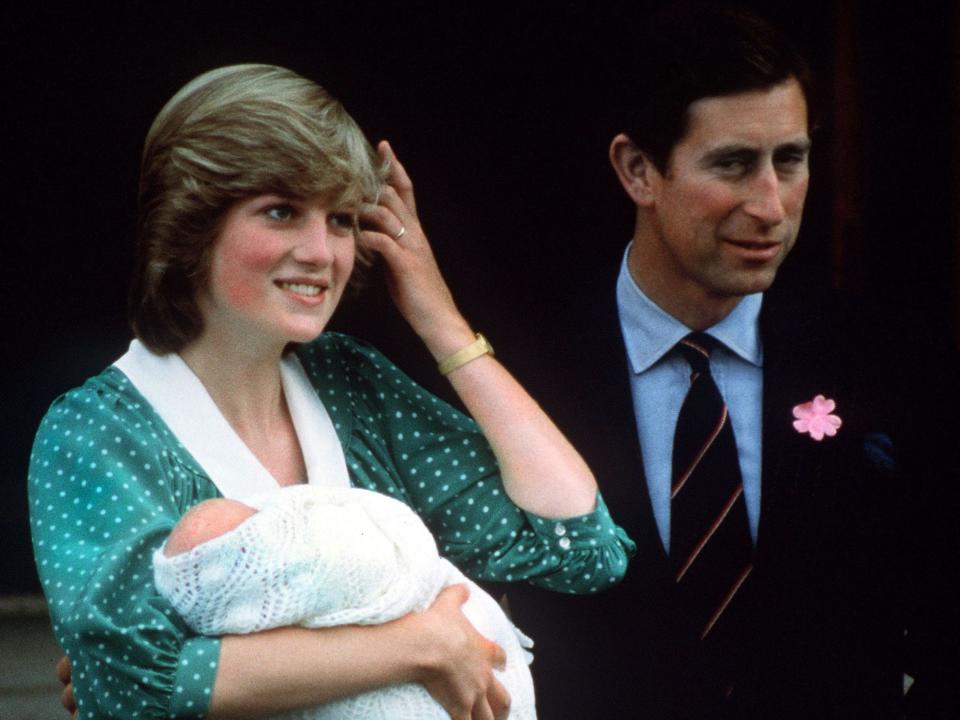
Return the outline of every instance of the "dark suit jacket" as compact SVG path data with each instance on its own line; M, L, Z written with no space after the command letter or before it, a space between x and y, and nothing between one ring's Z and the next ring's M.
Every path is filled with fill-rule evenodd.
M639 545L624 583L610 591L591 597L560 596L530 588L508 590L514 621L536 640L534 671L541 718L899 718L902 623L897 589L901 585L901 486L892 463L885 432L886 414L864 368L865 334L859 325L843 331L836 309L811 308L808 296L768 293L761 316L764 362L762 501L754 573L734 624L736 654L722 669L703 661L694 645L681 640L667 559L659 540L644 479L621 334L612 286L608 297L581 304L584 316L570 319L584 324L554 357L563 357L549 409L593 468L614 517ZM836 437L818 442L793 430L792 407L819 394L835 399L843 425Z

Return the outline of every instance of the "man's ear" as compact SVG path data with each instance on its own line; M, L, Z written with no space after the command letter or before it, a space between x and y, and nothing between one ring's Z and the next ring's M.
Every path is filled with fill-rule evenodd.
M620 133L613 138L609 148L609 157L614 170L621 184L636 205L643 207L649 207L654 201L654 190L659 179L659 173L648 157L627 135Z

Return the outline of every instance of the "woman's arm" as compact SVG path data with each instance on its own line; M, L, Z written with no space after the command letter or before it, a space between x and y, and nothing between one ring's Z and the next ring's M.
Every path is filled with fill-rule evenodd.
M468 596L465 585L447 587L428 611L382 625L337 627L318 630L288 627L253 635L224 637L208 718L212 720L259 717L315 705L399 682L420 682L453 718L505 718L509 711L510 698L490 670L506 661L502 649L480 636L459 609ZM56 666L57 677L64 685L61 702L71 716L76 717L70 662L65 655Z
M499 362L488 353L450 372L447 377L492 447L499 465L507 494L521 508L548 518L564 518L589 513L595 509L597 486L590 469L541 408ZM361 231L360 241L382 255L386 263L391 294L399 310L438 362L473 342L476 336L456 306L418 221L412 183L386 141L377 148L390 163L388 181L378 205L366 208L361 219L376 229Z
M237 501L220 498L191 507L153 559L156 588L196 633L223 638L213 697L213 717L276 713L319 704L400 683L419 682L430 686L453 714L463 714L492 700L499 704L500 688L492 683L490 667L503 653L478 635L459 609L467 594L460 587L427 608L425 593L436 587L433 569L439 563L430 533L401 502L357 489L331 491L307 485L286 488L261 513ZM399 588L392 601L385 602L383 592L388 587ZM332 628L329 632L294 629L298 626ZM221 542L204 545L217 537Z
M259 717L315 705L400 682L420 682L453 718L488 719L506 717L510 699L491 671L491 666L501 666L505 661L503 650L480 635L459 611L468 594L464 585L446 588L426 612L411 614L383 625L334 627L317 630L287 627L250 635L224 637L221 646L221 656L208 717L212 720Z
M435 537L439 552L475 580L526 581L557 591L580 594L598 592L620 581L636 546L613 521L598 494L596 511L583 515L550 519L519 508L506 494L496 457L474 420L423 389L369 344L335 333L326 333L298 354L309 377L325 398L333 398L328 407L335 424L342 432L347 465L354 485L395 497L407 503L422 518Z

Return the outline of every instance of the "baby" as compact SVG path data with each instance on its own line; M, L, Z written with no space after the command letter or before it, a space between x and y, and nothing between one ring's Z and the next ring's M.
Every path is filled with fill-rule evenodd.
M495 600L439 555L432 535L417 515L401 501L367 490L299 485L286 488L251 507L235 500L217 499L202 502L186 513L153 557L155 585L195 632L211 636L253 632L283 626L325 627L349 624L381 624L412 612L425 610L446 585L466 583L471 591L462 611L482 635L502 646L507 658L505 669L494 673L511 695L511 720L531 720L536 717L532 679L528 667L532 643L511 624ZM316 720L444 720L449 717L420 684L393 685L283 717Z

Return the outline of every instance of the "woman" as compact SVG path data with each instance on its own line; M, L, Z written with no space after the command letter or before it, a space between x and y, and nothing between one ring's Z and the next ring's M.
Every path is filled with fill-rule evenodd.
M221 495L237 499L303 482L368 488L402 499L426 521L443 555L477 580L527 580L568 593L597 591L621 578L632 544L610 520L585 463L458 313L417 220L412 185L386 142L374 153L342 106L315 84L279 67L248 65L216 69L187 84L161 111L147 135L141 172L139 241L130 317L138 339L117 363L54 402L37 433L29 479L32 532L40 577L49 602L55 633L72 661L79 717L258 717L319 704L398 682L420 682L454 718L501 716L509 701L490 673L503 654L474 631L459 611L466 590L447 588L427 611L374 627L282 628L249 636L194 637L153 589L149 557L190 506ZM370 346L346 336L323 332L359 260L364 263L375 253L383 257L393 299L404 318L433 355L471 415L472 421L422 390Z

